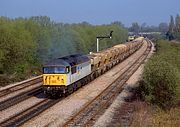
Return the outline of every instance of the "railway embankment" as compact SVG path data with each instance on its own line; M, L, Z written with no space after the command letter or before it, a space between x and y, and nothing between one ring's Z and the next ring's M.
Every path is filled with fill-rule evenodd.
M157 126L170 127L168 126L178 127L180 124L180 63L180 45L179 43L171 42L163 40L160 40L156 42L156 52L154 56L145 64L145 68L143 74L142 73L141 92L142 98L143 100L137 102L135 106L136 110L134 114L132 126L146 127L147 126Z
M170 127L168 126L178 127L180 124L180 81L179 76L180 68L179 64L180 62L180 45L177 43L160 40L155 43L156 45L156 52L153 56L149 58L149 60L139 67L139 68L131 77L127 82L127 86L126 87L113 103L107 110L99 119L94 126L132 126L132 127L136 126L141 127L153 126L157 126Z

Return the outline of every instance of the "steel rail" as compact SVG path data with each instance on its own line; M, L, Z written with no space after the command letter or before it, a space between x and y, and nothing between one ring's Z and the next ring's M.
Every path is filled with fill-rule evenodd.
M13 92L15 92L19 90L23 89L32 85L35 84L42 82L42 75L40 76L38 76L34 78L30 79L17 83L18 84L11 87L1 90L0 91L0 98L9 94Z
M0 123L1 126L18 126L22 124L36 116L50 107L57 103L64 98L60 98L62 99L52 100L46 99L29 108L15 115L10 118L7 119ZM10 89L13 88L12 86ZM115 81L114 82L115 84Z
M54 100L50 99L46 99L48 98L45 99L31 107L30 107L27 109L7 119L0 123L0 124L2 127L13 126L11 127L19 126L31 119L38 115L49 108L50 107L54 105L60 101L61 99Z
M127 73L129 68L122 74L112 83L104 90L97 96L91 101L86 105L77 113L69 120L63 125L66 126L79 126L84 125L83 122L84 119L85 123L87 123L89 121L87 117L88 117L89 114L90 116L93 115L89 113L93 113L91 112L95 111L95 107L99 107L100 101L96 101L99 100L97 99L104 100L102 99L108 97L108 94L113 93L115 92L113 90L117 89L117 85L116 85L118 82L124 82L122 83L121 83L120 88L118 88L118 92L115 93L117 93L121 92L123 90L122 86L125 84L122 84L124 83L131 77L128 77L126 73ZM138 58L130 67L134 68L134 63L138 62ZM136 71L138 67L137 67L133 70ZM102 109L101 105L99 109ZM147 46L147 50L148 48L150 46ZM139 67L140 65L142 63L139 63ZM110 97L116 96L114 95ZM140 55L139 60L141 57ZM133 73L132 71L131 76ZM142 57L144 54L143 52L143 54ZM92 119L91 117L90 119Z
M37 95L41 93L43 93L43 91L42 86L39 86L35 88L30 90L31 91L26 91L17 95L7 99L1 102L0 103L0 111L2 111L6 109L19 103L33 96Z
M129 71L128 69L128 74L127 74L123 77L128 77L128 79L124 79L124 82L122 78L121 82L118 85L117 89L116 87L117 90L113 92L112 96L108 99L100 106L98 107L97 111L93 114L89 120L85 125L86 127L88 126L92 126L95 122L105 111L112 103L119 94L123 89L122 86L123 86L127 83L126 82L134 73L144 61L147 57L150 51L148 47L147 49L143 55L142 55L140 59L139 57L137 64L136 62L134 67L133 65L132 67Z

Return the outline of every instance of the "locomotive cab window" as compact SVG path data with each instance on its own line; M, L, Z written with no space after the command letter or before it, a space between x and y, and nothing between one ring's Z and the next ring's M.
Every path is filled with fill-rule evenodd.
M66 73L69 73L70 69L70 67L68 66L66 66Z
M71 67L71 72L72 74L76 73L76 66L72 66L74 67Z
M56 66L58 67L44 67L43 69L43 73L46 74L59 74L66 73L66 71L65 67L61 66Z

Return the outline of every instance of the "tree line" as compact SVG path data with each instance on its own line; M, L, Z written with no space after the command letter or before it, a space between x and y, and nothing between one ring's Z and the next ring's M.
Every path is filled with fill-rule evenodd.
M166 38L170 40L171 40L175 39L180 40L180 17L178 13L175 17L175 19L171 14L169 24L165 22L161 22L158 26L150 26L145 23L141 24L141 25L136 22L133 22L131 26L128 29L129 31L134 33L135 34L139 34L141 32L160 32L163 34L161 35L166 35Z
M87 22L85 22L74 24L60 23L52 21L49 17L45 16L35 16L37 17L23 18L19 18L13 19L6 17L0 17L0 84L5 83L11 81L21 80L28 77L34 73L40 73L42 65L47 61L51 59L59 57L77 53L86 54L96 51L96 36L109 34L109 31L113 30L113 39L105 39L100 41L100 49L108 48L118 43L124 42L127 38L128 34L127 28L126 30L121 23L117 21L110 24L102 25L92 25Z
M163 34L167 32L169 28L168 23L164 22L162 22L157 26L153 26L155 25L150 26L145 23L144 23L140 25L139 23L135 22L131 23L133 24L127 29L130 31L136 33L134 34L138 34L140 32L162 32Z
M178 13L175 18L171 15L170 18L169 29L167 33L167 35L169 39L170 40L175 39L180 40L180 17Z

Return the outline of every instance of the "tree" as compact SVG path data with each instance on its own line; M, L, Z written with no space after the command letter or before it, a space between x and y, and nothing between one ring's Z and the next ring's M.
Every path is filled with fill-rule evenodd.
M163 33L166 33L168 30L168 24L166 23L160 23L159 26L159 31Z
M48 60L63 56L78 53L88 54L91 51L96 51L96 36L101 34L106 36L111 30L115 31L112 39L105 39L101 41L101 48L104 49L126 40L128 31L124 28L120 22L115 22L111 24L103 25L92 25L87 22L83 22L78 24L72 24L56 23L50 20L50 18L46 16L38 16L36 17L25 18L19 17L21 18L12 19L5 17L0 17L0 74L8 75L7 79L8 83L10 81L9 77L14 77L10 80L17 81L23 78L30 76L34 71L39 72L41 71L42 64ZM0 85L2 80L1 75L0 76Z
M175 20L175 24L176 32L180 32L180 17L177 13Z
M121 24L123 23L119 21L115 21L110 24L112 25L117 25L123 28L125 28L124 25L125 24Z
M130 31L136 33L134 34L138 34L140 31L140 27L138 23L136 22L132 23L132 26L130 27Z
M172 15L170 17L169 30L169 32L173 33L174 31L175 24L174 23L174 19Z
M141 26L141 32L144 32L146 29L146 25L148 25L144 22Z

